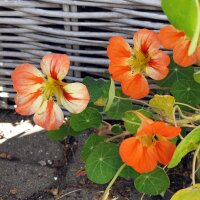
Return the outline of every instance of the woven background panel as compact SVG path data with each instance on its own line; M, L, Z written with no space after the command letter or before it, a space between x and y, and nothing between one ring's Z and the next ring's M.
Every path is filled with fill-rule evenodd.
M161 27L168 22L166 16L162 13L159 0L67 0L1 0L0 3L0 104L0 108L13 108L13 98L15 95L10 77L12 72L15 67L22 63L32 63L39 68L39 63L43 55L51 53L65 53L70 56L71 64L70 71L67 77L67 81L81 81L87 75L91 75L97 78L107 76L108 60L106 54L106 47L111 36L118 35L124 36L132 45L133 33L143 27L157 31Z

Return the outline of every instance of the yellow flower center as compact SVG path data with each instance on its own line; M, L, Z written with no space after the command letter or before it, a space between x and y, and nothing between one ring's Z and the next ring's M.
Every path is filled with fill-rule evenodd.
M145 69L148 65L148 64L150 61L150 56L148 55L149 54L144 52L140 49L134 49L132 55L128 61L129 66L131 67L132 73L140 73L145 70Z
M163 140L162 139L162 137L155 134L153 135L148 135L140 136L139 138L143 146L149 147L150 146L156 142L157 141Z
M43 92L44 98L49 99L53 99L51 98L56 97L57 102L60 104L60 98L62 94L62 87L67 84L63 82L62 81L53 79L52 77L48 77L48 81L47 79L43 84Z

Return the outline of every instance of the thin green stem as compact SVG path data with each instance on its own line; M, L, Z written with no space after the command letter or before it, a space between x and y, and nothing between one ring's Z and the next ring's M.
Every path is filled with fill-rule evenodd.
M183 103L179 102L175 102L176 105L180 105L188 107L192 109L200 112L200 109L198 109L188 104Z
M122 100L132 101L136 103L138 103L144 105L149 106L149 104L142 100L134 99L130 98L126 98L117 96L114 97Z
M125 162L118 170L113 178L107 187L103 195L101 200L107 200L108 196L109 196L109 192L112 186L122 171L126 166Z
M196 162L198 154L200 150L200 145L199 145L196 150L193 157L192 170L192 184L195 185L195 178L196 166Z
M123 132L123 133L109 138L105 141L109 142L118 138L120 138L128 135L132 135L132 133L127 132Z

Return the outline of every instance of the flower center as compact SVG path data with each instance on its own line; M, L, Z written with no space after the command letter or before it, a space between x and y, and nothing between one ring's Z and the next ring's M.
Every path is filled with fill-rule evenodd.
M148 53L144 52L140 49L136 50L135 48L132 55L128 61L129 64L131 68L132 72L132 73L136 74L134 73L140 73L147 67L149 62L150 62L150 55L149 57Z
M61 82L63 81L56 80L51 77L48 77L48 81L47 79L43 84L43 92L44 96L46 99L50 99L54 97L56 97L56 99L58 102L58 103L60 102L60 98L62 94L62 88L66 83Z
M153 135L148 135L140 136L139 138L143 146L149 147L150 146L157 141L161 140L160 136L159 136L155 134Z

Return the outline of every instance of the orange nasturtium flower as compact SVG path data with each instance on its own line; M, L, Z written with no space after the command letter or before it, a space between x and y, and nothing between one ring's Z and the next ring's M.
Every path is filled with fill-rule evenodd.
M107 48L107 53L110 60L109 71L113 79L121 83L123 93L135 99L139 99L145 97L149 92L149 86L145 76L148 76L155 80L160 80L166 77L168 73L168 66L170 62L170 59L168 55L159 49L161 45L158 38L158 34L152 31L146 29L142 29L134 34L133 39L133 43L134 45L132 49L128 43L123 37L119 36L115 36L111 38L109 44Z
M136 171L140 173L149 172L156 168L158 162L166 166L170 161L172 157L176 147L176 145L168 140L180 135L179 134L181 130L179 127L168 126L163 122L157 121L153 122L152 122L145 125L138 130L135 137L131 137L123 141L120 146L119 152L123 162L129 166L133 167Z
M15 98L16 108L16 112L22 115L30 115L34 114L34 122L38 125L48 130L52 130L57 129L63 124L64 116L62 111L59 105L63 105L69 112L74 113L79 113L85 109L90 99L88 91L85 85L81 83L65 83L62 81L68 72L70 62L68 56L63 54L50 54L44 56L40 64L44 74L41 73L37 68L30 64L22 64L16 67L12 75L13 86L17 93Z
M200 39L199 41L196 49L194 53L190 56L188 55L188 51L191 43L191 39L187 36L186 36L184 32L176 29L176 28L171 25L168 25L160 29L159 38L162 44L165 48L173 49L173 55L174 61L178 64L183 67L187 67L194 64L199 63L200 63Z

